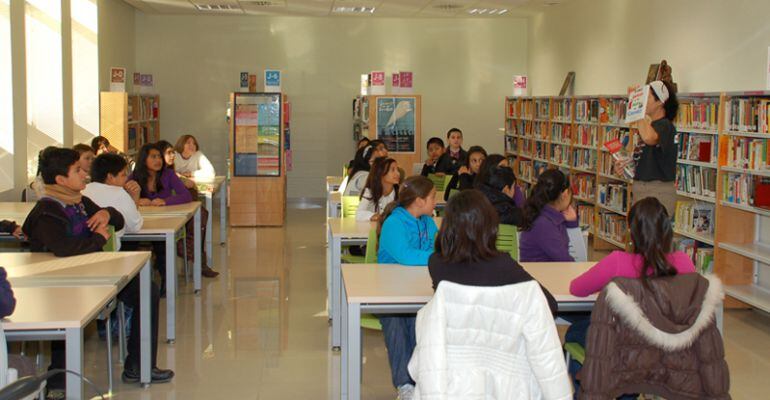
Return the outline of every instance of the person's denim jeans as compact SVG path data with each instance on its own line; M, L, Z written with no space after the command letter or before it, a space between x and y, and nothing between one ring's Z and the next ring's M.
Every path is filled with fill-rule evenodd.
M395 314L393 315L378 315L381 324L388 355L393 385L397 388L405 384L416 384L410 376L407 368L416 344L416 334L415 330L416 314Z

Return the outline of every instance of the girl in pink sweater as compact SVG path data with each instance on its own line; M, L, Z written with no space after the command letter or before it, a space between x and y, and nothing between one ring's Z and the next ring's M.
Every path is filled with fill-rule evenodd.
M614 251L586 272L572 281L570 285L570 293L576 296L584 297L600 291L615 277L639 278L646 279L651 276L671 276L680 273L695 273L695 267L688 255L680 251L671 252L673 233L670 218L665 208L656 198L647 197L634 204L629 213L629 219L633 252Z

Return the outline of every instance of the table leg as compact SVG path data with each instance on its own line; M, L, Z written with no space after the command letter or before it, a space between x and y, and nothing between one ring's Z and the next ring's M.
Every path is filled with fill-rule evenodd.
M349 303L345 301L347 305L347 311L346 342L343 346L347 348L347 385L348 383L347 396L348 400L360 400L361 380L361 365L362 355L361 346L360 307L360 303Z
M332 318L332 348L339 348L341 340L341 330L343 329L340 322L341 292L341 238L337 237L332 237L331 244L332 247L331 252L332 266L331 264L332 284L332 302L331 314Z
M326 225L327 234L326 257L326 273L327 293L326 306L327 314L329 322L333 321L332 320L332 275L331 271L332 267L332 248L331 250L332 233L328 223Z
M148 260L140 272L140 308L141 312L140 325L140 381L144 387L148 387L151 382L151 353L152 349L151 342L151 312L151 262ZM136 330L136 327L131 328Z
M65 330L66 370L82 375L84 370L83 337L83 332L81 328L69 328ZM80 399L84 398L83 393L83 381L80 376L70 373L66 373L66 395L67 399ZM110 333L108 328L108 335Z
M201 285L202 253L200 236L201 226L201 212L199 207L195 212L194 219L194 264L193 268L194 290L196 294L200 292L202 284Z
M724 303L725 302L721 301L716 310L716 313L715 318L717 327L721 335L724 336L723 327L724 304Z
M349 310L347 301L344 301L342 305L341 316L340 321L342 325L346 327L346 328L342 330L342 337L340 349L340 369L341 373L340 390L341 400L345 400L347 398L348 390L349 368L348 359L348 353L349 349L348 344L349 342L347 337L348 333L347 327L349 315ZM343 298L347 299L346 287L342 286Z
M208 211L206 237L205 237L207 253L207 260L209 267L213 267L213 253L212 249L213 237L212 239L213 231L213 192L206 192L205 197L206 207Z
M166 233L165 238L166 275L166 301L167 315L166 319L167 325L167 343L171 344L175 342L175 309L177 285L177 270L175 265L176 259L176 248L175 243L176 237L176 233Z
M225 181L220 187L219 193L220 203L220 244L224 244L227 240L227 226L226 222L227 218L227 200L226 190L227 182Z

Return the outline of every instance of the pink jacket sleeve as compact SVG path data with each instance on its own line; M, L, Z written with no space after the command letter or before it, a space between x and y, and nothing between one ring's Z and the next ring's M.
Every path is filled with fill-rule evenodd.
M615 251L596 264L590 269L572 281L570 285L570 293L575 296L581 297L585 297L602 290L606 284L618 275L617 271L619 263L624 253L620 251Z

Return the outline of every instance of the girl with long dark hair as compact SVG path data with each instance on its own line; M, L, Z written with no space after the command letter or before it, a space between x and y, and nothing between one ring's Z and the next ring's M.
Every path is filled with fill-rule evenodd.
M358 149L354 158L350 174L343 183L340 189L344 196L357 196L362 192L366 183L371 166L371 162L375 153L375 147L369 144L359 149Z
M482 146L472 146L468 151L462 166L458 169L457 173L453 175L450 181L445 188L444 199L448 201L451 191L460 191L472 188L475 180L480 170L482 164L487 157L487 153Z
M396 200L400 175L397 162L393 158L381 157L375 160L367 180L366 186L360 197L360 202L357 209L356 216L356 220L361 221L375 221L379 219L380 213L384 211L388 204Z
M575 261L569 252L569 238L566 229L579 227L577 213L572 203L572 195L568 179L562 172L556 169L551 169L542 173L533 188L524 206L523 215L520 227L520 262L550 262Z

